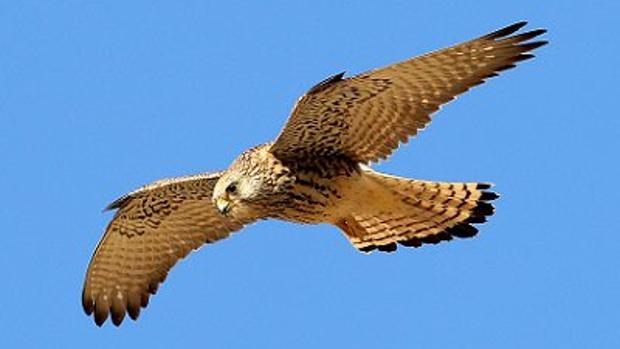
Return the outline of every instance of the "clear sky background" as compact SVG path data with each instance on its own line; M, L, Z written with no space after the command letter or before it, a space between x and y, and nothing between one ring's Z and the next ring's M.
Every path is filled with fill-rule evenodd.
M4 204L0 210L0 275L0 347L174 348L178 347L251 348L255 347L342 348L620 348L620 302L618 189L620 137L618 110L619 5L613 1L407 1L314 1L308 2L107 1L0 1L0 177ZM158 178L223 169L245 148L273 139L285 121L294 101L317 81L343 70L354 74L475 37L520 20L530 20L529 29L548 27L551 44L537 51L538 57L474 90L441 110L430 127L376 169L405 176L446 181L492 181L501 195L496 214L476 238L384 254L363 255L352 248L336 228L329 226L303 226L271 221L258 223L229 239L196 252L178 265L136 323L127 319L119 329L107 324L100 329L82 312L80 299L83 277L92 252L112 214L100 210L115 197Z

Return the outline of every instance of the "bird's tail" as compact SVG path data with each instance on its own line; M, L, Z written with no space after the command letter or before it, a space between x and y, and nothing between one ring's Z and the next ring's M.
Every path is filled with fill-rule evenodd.
M492 185L485 183L449 183L415 180L391 176L368 170L364 172L365 179L362 185L367 188L359 188L362 193L367 189L367 205L363 205L357 210L349 212L336 223L344 232L354 246L365 253L376 249L389 252L396 250L398 244L405 246L419 247L424 243L435 244L445 240L450 240L454 237L465 238L474 236L479 231L472 225L485 222L487 216L494 214L494 208L489 202L497 198L497 194L489 190Z

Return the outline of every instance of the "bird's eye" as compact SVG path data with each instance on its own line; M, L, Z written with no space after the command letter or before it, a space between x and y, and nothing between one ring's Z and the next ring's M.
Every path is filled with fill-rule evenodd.
M230 194L235 193L237 189L236 183L230 183L226 188L226 192Z

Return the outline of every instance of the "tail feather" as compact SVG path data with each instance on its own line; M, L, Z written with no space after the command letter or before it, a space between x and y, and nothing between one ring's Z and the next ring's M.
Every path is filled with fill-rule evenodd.
M424 243L434 244L453 239L453 237L464 238L475 236L479 230L472 225L486 222L488 216L494 214L494 208L491 202L500 196L489 190L492 185L487 183L446 183L414 180L390 176L368 171L371 181L379 185L387 195L391 195L389 207L368 207L360 212L351 212L336 223L345 233L355 247L366 253L376 249L388 252L396 250L398 244L409 247L419 247Z

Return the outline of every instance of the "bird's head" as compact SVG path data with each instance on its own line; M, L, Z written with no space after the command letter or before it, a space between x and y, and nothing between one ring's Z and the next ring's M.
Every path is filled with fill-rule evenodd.
M259 146L241 154L222 175L216 184L213 191L213 202L221 214L235 218L260 218L269 214L269 203L273 201L273 197L278 191L278 180L274 181L272 161L264 146Z
M227 216L236 216L241 214L243 210L247 210L252 202L258 194L260 190L260 183L257 179L242 172L232 169L228 169L220 178L214 187L213 196L213 202L220 213Z

